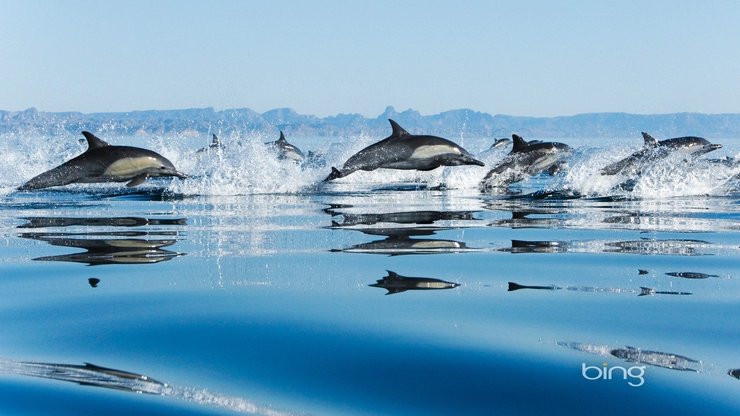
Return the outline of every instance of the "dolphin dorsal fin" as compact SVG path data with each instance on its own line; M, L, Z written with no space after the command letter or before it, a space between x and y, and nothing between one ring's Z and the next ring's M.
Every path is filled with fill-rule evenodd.
M288 140L286 140L284 135L282 131L280 131L280 136L278 140L280 142L285 142Z
M86 139L88 143L88 150L90 150L103 147L110 146L110 144L97 137L91 133L87 131L82 131L82 134Z
M512 134L513 144L512 150L511 153L521 152L523 149L527 147L528 143L520 136L516 134Z
M386 270L388 274L387 278L399 278L399 275L395 272L388 270Z
M212 137L212 146L218 146L220 145L220 141L216 134L213 134Z
M656 147L658 144L657 140L649 134L645 132L642 132L643 140L644 138L644 143L646 147Z
M410 136L410 134L393 120L392 119L388 119L392 127L392 133L391 137L396 138L403 138L407 136Z

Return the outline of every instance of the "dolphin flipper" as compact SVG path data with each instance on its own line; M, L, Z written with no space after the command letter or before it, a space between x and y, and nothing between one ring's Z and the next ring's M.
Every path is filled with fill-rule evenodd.
M128 187L134 187L144 183L148 176L147 174L140 174L132 179L132 180L125 185Z

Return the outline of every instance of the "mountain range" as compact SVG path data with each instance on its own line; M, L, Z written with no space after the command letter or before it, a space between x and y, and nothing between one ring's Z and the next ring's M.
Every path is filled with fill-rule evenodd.
M270 135L282 130L287 135L297 137L351 137L362 135L383 138L390 134L389 117L413 134L431 134L453 139L460 137L509 137L513 132L528 138L623 138L640 137L640 132L645 131L658 138L694 135L709 138L740 138L740 113L719 114L683 113L660 114L592 113L553 117L536 117L501 115L493 115L468 109L451 110L432 115L423 115L412 109L399 112L390 106L376 118L367 118L359 114L342 114L324 117L300 114L289 108L275 109L262 113L246 108L217 111L212 108L95 113L65 112L45 112L32 108L21 111L0 111L0 134L16 133L45 135L76 134L85 129L98 134L138 135L174 135L195 136L215 133L220 135L257 133Z

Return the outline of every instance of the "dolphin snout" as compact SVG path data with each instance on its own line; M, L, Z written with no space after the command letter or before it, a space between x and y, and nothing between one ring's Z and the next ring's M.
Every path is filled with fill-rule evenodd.
M722 148L722 145L720 144L711 144L707 146L710 150L710 151L715 150Z
M468 158L467 162L470 164L475 165L481 166L485 166L485 164L483 162L473 158Z
M722 148L722 144L707 144L702 147L700 152L696 153L699 154L703 154L711 152L718 149Z

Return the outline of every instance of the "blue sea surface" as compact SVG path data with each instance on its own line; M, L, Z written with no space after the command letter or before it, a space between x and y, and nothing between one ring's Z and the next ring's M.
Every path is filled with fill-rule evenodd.
M112 143L137 145L160 151L191 176L186 180L151 180L136 189L117 184L74 185L31 192L13 190L27 179L80 153L85 147L68 137L36 138L30 134L0 137L5 162L0 177L0 414L274 415L593 414L734 414L740 412L740 166L706 161L656 165L626 192L598 174L598 169L640 148L638 139L624 139L608 143L587 140L571 143L577 150L566 172L527 179L504 190L482 192L476 186L488 169L475 166L441 168L431 172L361 171L334 183L322 184L330 169L378 137L344 140L287 138L305 150L322 153L324 162L308 167L275 158L263 144L269 137L222 137L226 149L196 154L207 138L104 138ZM508 150L486 150L492 140L480 138L455 139L492 166ZM740 142L731 139L715 157L737 158Z

